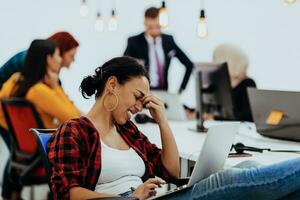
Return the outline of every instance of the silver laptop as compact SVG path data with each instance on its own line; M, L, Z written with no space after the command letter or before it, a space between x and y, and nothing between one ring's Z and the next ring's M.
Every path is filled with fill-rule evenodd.
M207 136L204 143L190 178L187 184L168 191L162 194L153 197L150 199L159 199L164 197L168 195L173 195L173 194L186 189L190 187L196 183L219 171L223 169L226 160L231 148L232 144L240 126L240 122L229 122L227 123L221 124L213 126L208 129Z
M187 118L183 105L180 100L180 96L178 94L174 93L170 93L166 91L156 90L152 91L150 91L164 101L166 108L166 115L168 120L181 121L187 120Z
M265 90L261 90L253 88L248 88L248 94L250 106L252 114L255 124L257 128L257 132L265 136L276 138L289 140L300 141L300 114L299 110L300 104L300 92L283 91ZM283 115L277 123L272 125L269 123L267 121L273 111L277 111Z

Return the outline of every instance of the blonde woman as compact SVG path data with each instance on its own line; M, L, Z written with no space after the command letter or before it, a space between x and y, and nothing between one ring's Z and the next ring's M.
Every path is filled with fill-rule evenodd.
M246 121L253 121L250 109L248 97L247 92L247 87L256 87L254 80L248 77L247 74L248 62L249 64L248 58L244 52L239 48L233 45L229 44L221 44L214 49L213 56L213 62L227 62L230 78L232 89L232 94L234 106L234 112L237 120Z

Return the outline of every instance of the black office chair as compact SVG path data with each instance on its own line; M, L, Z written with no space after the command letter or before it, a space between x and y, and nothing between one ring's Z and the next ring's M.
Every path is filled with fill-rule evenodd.
M8 172L10 177L13 182L18 182L24 186L31 186L31 200L34 196L34 190L33 186L40 184L46 184L47 182L44 165L42 165L41 158L38 152L37 147L37 142L34 136L29 133L29 128L44 128L43 124L37 112L32 104L23 98L10 98L8 99L2 99L1 101L2 107L9 131L10 147L10 155L8 167Z

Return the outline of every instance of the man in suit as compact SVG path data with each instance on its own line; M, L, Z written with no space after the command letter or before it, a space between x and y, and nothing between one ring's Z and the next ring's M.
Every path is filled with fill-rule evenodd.
M180 93L185 89L187 84L193 68L193 64L190 60L185 54L176 44L172 36L171 35L163 34L161 32L161 28L159 24L159 9L154 7L146 9L145 16L145 32L135 36L129 38L126 50L125 49L124 55L134 57L140 60L145 66L149 74L151 83L151 89L168 90L168 73L170 62L173 57L177 57L182 64L186 67L186 69L183 80L180 86L179 93Z

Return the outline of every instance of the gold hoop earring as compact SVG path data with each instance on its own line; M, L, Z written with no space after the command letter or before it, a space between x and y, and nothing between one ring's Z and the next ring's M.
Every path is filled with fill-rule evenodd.
M115 110L119 103L119 101L118 96L114 93L116 92L110 92L106 94L105 95L103 99L103 105L106 111L111 112L114 110ZM106 98L108 94L112 94L115 98L116 99L116 103L113 107L109 108L108 109L105 105L105 98Z

